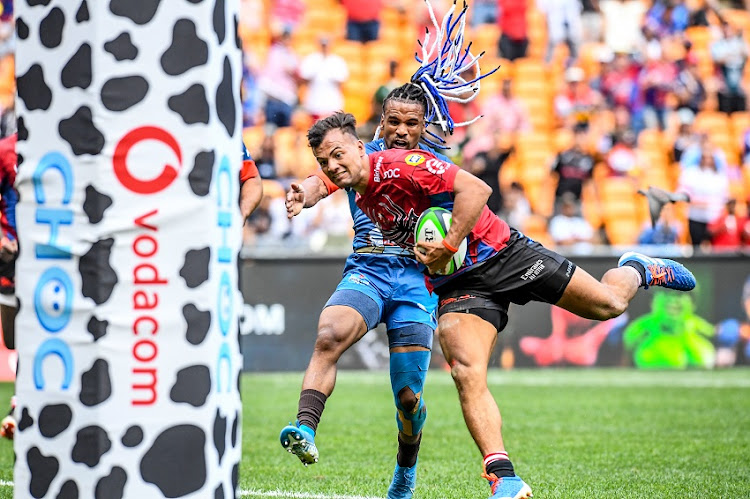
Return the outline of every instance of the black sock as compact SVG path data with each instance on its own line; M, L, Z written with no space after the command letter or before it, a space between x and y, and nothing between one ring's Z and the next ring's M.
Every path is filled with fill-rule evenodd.
M641 277L641 286L645 286L647 284L646 277L646 270L644 266L640 263L636 261L630 260L623 264L623 265L632 267L637 270Z
M397 462L399 466L406 467L412 467L416 462L420 446L422 436L420 432L418 440L412 444L404 442L399 433L398 440L398 447Z
M297 419L300 425L304 424L316 431L322 415L327 397L325 394L313 389L307 389L301 391L298 408Z
M511 477L515 476L514 469L512 464L510 460L506 459L498 459L487 464L486 469L486 474L494 474L497 478L506 477Z

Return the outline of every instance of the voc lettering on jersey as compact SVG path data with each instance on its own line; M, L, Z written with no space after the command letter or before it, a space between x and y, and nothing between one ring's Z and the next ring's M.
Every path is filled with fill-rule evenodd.
M399 178L400 176L400 168L393 168L395 169L385 170L383 172L383 177L387 179Z

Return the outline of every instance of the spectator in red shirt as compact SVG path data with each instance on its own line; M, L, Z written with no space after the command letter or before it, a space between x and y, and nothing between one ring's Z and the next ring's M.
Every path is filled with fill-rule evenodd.
M624 106L632 113L633 109L633 100L636 92L637 84L637 79L639 70L638 66L631 61L627 54L617 52L611 65L604 74L601 79L601 91L607 102L611 107Z
M499 56L513 61L518 58L522 58L526 56L528 45L526 13L527 11L527 0L498 0L498 23L502 34L499 41Z
M383 5L382 0L340 0L347 13L346 39L364 43L379 39L380 17Z
M736 213L736 199L729 199L726 204L725 212L715 220L709 224L708 229L711 239L711 244L714 249L734 249L750 244L750 219L746 216L738 216Z

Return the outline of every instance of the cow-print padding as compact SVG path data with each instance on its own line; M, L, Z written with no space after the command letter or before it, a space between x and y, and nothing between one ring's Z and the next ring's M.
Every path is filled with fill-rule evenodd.
M159 372L160 403L169 407L170 418L154 424L145 411L142 420L102 420L100 414L111 413L123 396L121 367L106 348L123 340L126 321L129 351L139 337L132 329L130 306L139 300L132 292L122 301L123 285L133 285L132 266L123 266L116 258L133 243L128 222L149 210L123 210L121 192L92 181L76 185L72 207L76 227L83 235L69 247L76 270L70 273L76 292L74 311L79 316L77 330L59 332L77 348L90 349L76 360L70 387L64 396L19 406L18 439L29 439L18 455L20 468L29 475L16 483L22 497L70 499L89 497L115 499L130 496L131 487L141 492L140 497L237 497L241 439L241 409L239 395L241 359L233 358L231 367L218 367L216 335L227 334L218 325L227 318L218 313L215 287L219 257L220 236L208 242L197 227L194 243L177 253L160 232L141 231L159 240L159 257L167 253L175 268L161 276L178 286L181 299L159 333L159 349L184 348L196 353ZM184 0L177 13L174 3L157 0L127 0L77 1L25 0L17 7L16 30L21 56L17 62L19 166L26 155L31 169L41 158L23 147L23 143L55 142L48 150L61 151L78 172L102 168L101 156L110 158L123 134L112 134L107 120L152 125L147 120L156 107L174 136L183 141L181 131L201 130L239 141L241 130L238 91L241 63L237 13L227 14L234 0ZM207 201L218 183L217 171L226 157L213 141L206 140L201 149L185 150L178 181L185 196ZM220 346L239 358L236 316L232 316L230 332ZM181 216L175 206L159 206L160 217L144 218L144 225L160 225L171 216ZM54 395L63 380L45 370L46 382ZM34 364L26 357L28 369L24 379L31 379ZM149 38L141 35L158 29L160 36ZM236 279L236 261L227 265ZM230 229L239 233L242 221ZM167 77L168 85L154 83ZM102 29L102 17L111 22Z
M43 407L39 415L38 421L40 432L45 438L53 438L61 433L68 428L72 420L72 409L66 404L52 404Z
M62 83L65 88L73 88L77 87L85 90L91 85L92 79L92 56L90 44L84 42L67 62L63 68L61 75L61 79Z

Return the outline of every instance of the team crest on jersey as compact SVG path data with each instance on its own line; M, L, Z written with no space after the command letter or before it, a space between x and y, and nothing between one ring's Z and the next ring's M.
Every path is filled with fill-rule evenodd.
M380 230L384 238L400 246L404 247L413 235L413 229L416 224L418 217L413 208L409 209L408 213L387 195L383 195L385 201L379 203L380 210L374 210L371 208L364 208L368 215L376 224Z
M411 154L405 158L404 162L409 165L412 166L416 166L424 162L425 161L425 157L419 154Z

